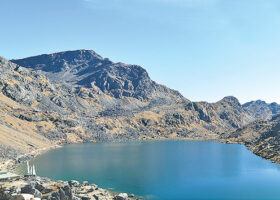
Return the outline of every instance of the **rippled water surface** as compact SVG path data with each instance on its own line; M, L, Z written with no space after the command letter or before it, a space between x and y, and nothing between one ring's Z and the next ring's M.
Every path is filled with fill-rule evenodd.
M91 183L95 183L104 188L112 188L117 191L132 193L154 199L179 199L202 200L206 199L217 200L273 200L280 200L280 166L256 156L249 151L242 145L228 144L222 144L214 142L180 141L161 141L159 142L104 143L99 143L67 145L62 148L57 149L40 156L33 161L36 167L38 176L46 176L58 180L71 180L73 179L81 181L87 180Z

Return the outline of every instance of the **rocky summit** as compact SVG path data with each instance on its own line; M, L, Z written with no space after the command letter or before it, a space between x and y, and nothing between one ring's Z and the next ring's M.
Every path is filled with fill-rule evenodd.
M268 119L272 117L274 115L278 114L280 110L280 105L276 104L278 103L273 103L269 104L264 101L258 100L257 101L253 101L243 104L242 106L250 112L255 118L262 119Z
M48 78L54 82L67 84L74 88L79 86L96 90L95 92L99 92L101 91L116 98L127 97L133 97L141 100L153 98L153 96L164 97L164 95L172 95L180 97L180 93L158 84L151 80L146 70L139 66L135 65L127 65L123 63L114 63L107 58L103 58L92 50L77 50L38 56L17 60L11 60L19 65L29 68L42 71Z
M234 131L259 119L271 119L279 110L279 105L254 102L241 105L236 97L227 97L215 103L201 102L192 102L181 95L178 91L170 89L151 80L146 70L140 66L121 63L114 63L107 58L103 58L92 50L77 50L48 54L10 61L0 57L0 157L2 164L11 158L14 162L23 162L28 156L36 154L58 144L85 142L163 139L173 138L180 139L219 139L222 134Z

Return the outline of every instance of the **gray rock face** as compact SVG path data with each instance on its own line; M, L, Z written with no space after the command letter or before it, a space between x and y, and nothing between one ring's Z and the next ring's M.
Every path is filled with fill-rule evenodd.
M34 195L36 189L30 184L27 185L22 188L21 189L21 193L31 194Z
M11 85L5 85L3 88L3 94L4 94L8 97L18 102L22 102L22 103L27 105L31 105L35 98L31 91L28 91L28 89L24 88L21 86L17 84L13 86Z
M42 198L42 193L36 189L35 188L34 197L37 198Z
M114 96L115 98L128 97L134 97L138 99L148 99L152 95L156 94L171 93L180 96L179 93L164 86L158 84L151 80L146 70L137 65L129 65L122 63L114 63L108 59L102 57L91 50L77 50L75 51L69 51L51 54L47 55L48 54L16 60L12 60L12 62L25 67L43 71L49 79L55 82L63 82L73 86L78 85L89 88L93 88Z
M17 150L10 147L11 146L4 145L0 145L0 158L3 157L1 158L6 158L11 159L16 158L19 154L20 156L21 152Z
M42 193L34 187L34 184L27 184L27 185L21 188L21 193L24 194L30 194L34 196L36 198L42 198Z
M41 184L38 182L36 182L35 185L35 189L36 189L41 192L45 192L45 187Z

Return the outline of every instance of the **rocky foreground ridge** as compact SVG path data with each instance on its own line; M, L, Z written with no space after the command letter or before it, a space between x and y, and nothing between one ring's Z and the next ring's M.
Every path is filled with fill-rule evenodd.
M47 178L43 178L36 176L28 176L12 182L6 183L0 183L0 199L3 200L66 200L133 200L140 199L139 197L135 197L133 194L129 194L129 195L125 193L115 194L107 190L100 188L96 185L92 185L87 182L79 183L78 181L72 180L67 182L63 181L54 181Z
M28 153L35 154L54 145L59 144L81 142L115 141L178 138L203 139L217 139L224 137L224 133L230 133L257 120L268 120L280 110L280 106L276 104L268 104L260 101L250 102L242 106L235 97L227 97L215 103L199 102L193 102L185 98L177 91L170 89L151 80L146 70L137 65L129 65L122 63L115 63L90 50L76 50L42 55L16 60L9 61L0 57L0 158L3 164L8 158L18 162L23 162L25 157L19 157Z

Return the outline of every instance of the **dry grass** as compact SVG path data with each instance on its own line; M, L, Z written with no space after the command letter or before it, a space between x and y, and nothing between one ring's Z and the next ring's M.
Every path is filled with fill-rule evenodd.
M20 85L19 81L18 81L14 79L13 80L9 79L4 81L6 82L5 83L9 85L16 85L14 84Z
M35 100L31 106L33 108L37 108L37 107L40 103L39 102Z
M41 127L41 131L45 133L53 131L56 129L55 125L51 122L42 121L40 122L36 122L35 124Z
M120 134L124 133L124 128L127 127L127 123L126 125L123 118L116 119L108 118L100 117L102 118L99 118L95 121L99 124L105 124L110 127L110 133L113 134Z
M24 76L18 72L17 71L13 71L13 74L20 76L26 79L31 82L34 80L29 76Z
M39 81L41 81L41 83L45 84L49 84L50 83L48 79L44 78L43 78Z
M160 122L160 119L163 117L164 113L162 112L158 114L154 112L150 111L145 111L143 112L142 112L138 114L135 115L133 119L135 120L144 119L149 119L156 122Z
M169 135L170 138L174 138L178 137L178 134L175 132Z
M44 91L43 94L47 96L52 95L50 94L54 94L50 91Z
M24 152L29 152L36 149L48 147L52 145L47 139L37 134L31 133L33 134L27 134L11 128L7 127L3 125L0 125L0 144L4 144L5 145Z
M14 108L26 108L26 107L21 105L15 101L14 101L1 93L0 94L0 101L1 101L6 104Z
M78 136L76 135L78 134L70 133L66 133L67 141L71 143L80 143L84 141Z

